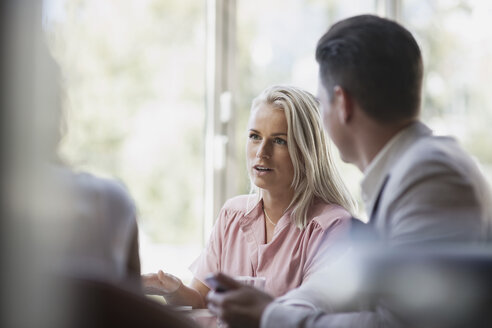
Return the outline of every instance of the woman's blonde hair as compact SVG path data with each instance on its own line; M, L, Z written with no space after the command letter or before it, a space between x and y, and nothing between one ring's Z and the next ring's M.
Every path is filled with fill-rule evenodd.
M251 110L255 110L260 104L266 104L285 112L288 127L287 138L287 146L294 169L294 174L292 185L294 196L287 210L292 209L291 217L299 228L303 229L309 223L308 211L316 196L327 203L340 205L350 212L354 212L356 204L342 181L331 156L327 136L323 128L319 108L319 102L313 95L308 92L295 87L278 85L269 87L253 100ZM261 196L259 189L252 183L252 191Z

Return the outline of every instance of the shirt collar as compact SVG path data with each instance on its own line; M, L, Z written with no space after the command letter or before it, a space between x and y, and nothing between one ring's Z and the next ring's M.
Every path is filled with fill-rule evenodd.
M364 173L364 177L361 184L362 196L368 216L371 214L372 208L384 181L393 166L400 157L419 135L429 135L432 133L429 128L419 121L418 121L411 124L396 134L378 153L366 169Z
M258 220L259 217L264 215L263 208L263 198L256 195L250 195L255 196L250 199L252 205L251 208L248 205L249 210L245 214L240 223L243 228L246 228ZM290 223L291 214L293 209L291 208L285 212L277 223L274 230L275 232L282 229Z

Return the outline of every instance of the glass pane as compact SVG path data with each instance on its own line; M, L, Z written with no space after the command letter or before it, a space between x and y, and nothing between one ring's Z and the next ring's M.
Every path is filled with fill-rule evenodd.
M490 182L492 182L492 153L491 149L492 131L490 124L492 120L492 95L490 91L490 77L492 73L492 35L490 27L490 19L492 15L492 3L488 0L462 0L458 1L420 0L405 0L403 7L403 22L416 36L423 51L425 69L424 98L422 112L424 119L437 133L454 135L459 139L464 148L476 157L481 164Z
M47 31L53 52L61 66L64 77L65 108L67 131L60 148L60 158L77 168L120 179L125 183L136 202L139 214L142 272L148 272L163 269L187 280L190 276L187 267L198 254L202 245L203 181L205 65L205 2L189 0L137 0L115 1L85 0L47 1Z

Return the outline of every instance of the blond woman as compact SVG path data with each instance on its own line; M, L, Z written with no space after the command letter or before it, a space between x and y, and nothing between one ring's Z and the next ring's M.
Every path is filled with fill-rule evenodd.
M191 266L194 278L189 287L183 285L178 278L162 272L142 276L146 293L164 296L168 303L178 305L191 305L197 308L205 306L205 297L210 289L205 280L208 273L221 271L233 276L261 276L266 278L265 291L274 296L279 296L299 286L333 255L334 245L347 235L354 203L335 168L329 150L327 138L323 129L317 99L308 92L289 86L272 86L260 94L253 102L248 126L246 151L247 167L253 190L251 194L238 196L227 201L219 214L208 244L200 256Z

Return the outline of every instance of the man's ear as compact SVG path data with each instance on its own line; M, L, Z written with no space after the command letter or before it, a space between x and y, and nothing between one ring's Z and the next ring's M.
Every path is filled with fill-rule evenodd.
M333 95L335 107L336 113L337 111L337 116L341 123L347 123L351 120L353 113L354 108L353 107L353 101L349 93L340 86L335 86Z

